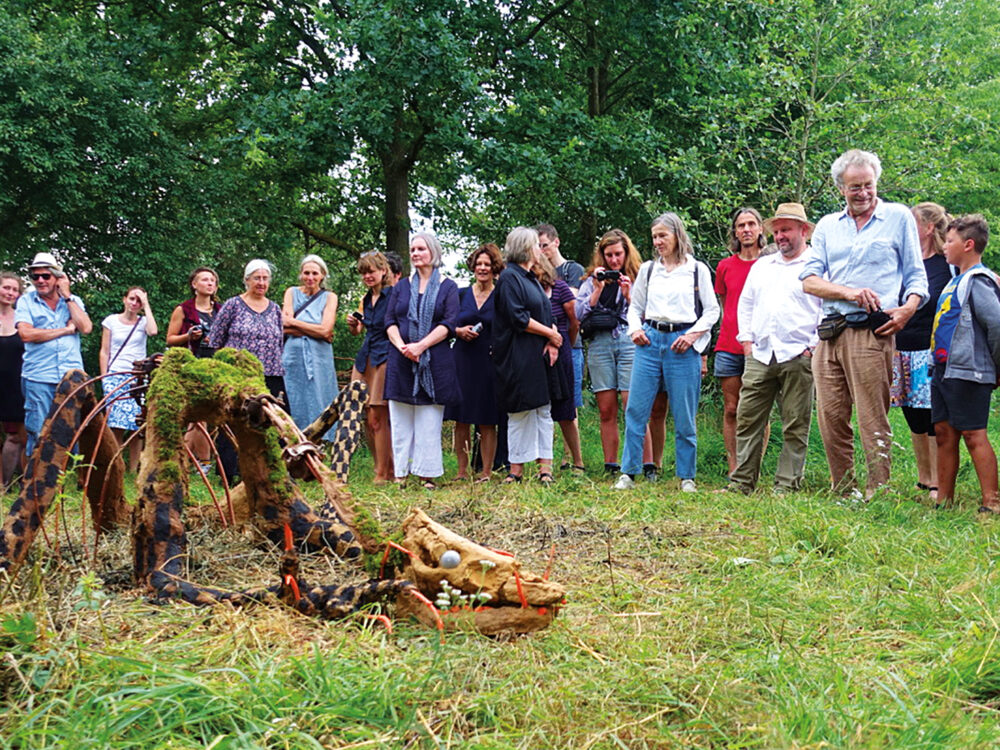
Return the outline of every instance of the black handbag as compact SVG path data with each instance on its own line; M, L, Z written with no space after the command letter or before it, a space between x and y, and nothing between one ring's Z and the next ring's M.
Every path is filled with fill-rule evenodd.
M595 307L581 320L580 334L584 340L588 340L594 337L598 332L615 330L622 322L619 316L614 312L602 307Z

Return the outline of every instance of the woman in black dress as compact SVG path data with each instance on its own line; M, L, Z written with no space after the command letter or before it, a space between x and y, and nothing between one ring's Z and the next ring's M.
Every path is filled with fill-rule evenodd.
M538 233L528 227L516 227L508 236L505 245L506 267L498 279L495 292L495 316L493 351L499 406L508 413L508 443L510 470L505 483L521 482L524 463L537 459L539 466L539 480L544 484L551 484L553 425L551 414L550 371L557 360L562 338L552 321L550 302L531 271L540 253Z
M17 475L23 473L25 461L24 453L27 437L24 422L24 401L21 388L21 367L25 348L15 328L15 308L17 300L23 292L23 281L13 272L0 272L0 440L2 444L2 489L6 489Z
M446 408L445 420L455 420L454 445L458 466L457 479L469 479L468 468L471 443L471 424L479 425L482 472L476 483L489 481L497 449L497 426L500 417L496 399L494 369L491 357L492 333L495 313L493 296L495 280L504 267L503 260L496 245L489 243L481 246L468 257L467 264L474 274L474 284L459 291L459 310L454 348L455 367L463 398L458 404Z

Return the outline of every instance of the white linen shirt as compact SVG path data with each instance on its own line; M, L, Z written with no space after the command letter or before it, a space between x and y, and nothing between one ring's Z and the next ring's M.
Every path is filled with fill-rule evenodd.
M805 266L812 258L811 248L807 249L794 260L786 261L780 252L761 257L750 270L738 303L737 313L738 327L737 341L752 343L752 356L766 366L771 363L772 354L778 363L786 362L801 355L807 347L815 347L818 342L817 327L823 315L822 299L804 292L799 278Z
M643 262L634 283L627 315L629 337L641 328L644 319L670 323L683 323L695 321L685 332L703 330L703 334L694 342L693 349L702 354L710 342L712 326L719 320L720 307L713 290L711 272L705 264L697 261L689 255L683 264L669 272L660 260ZM699 273L699 293L703 308L701 317L696 320L694 298L694 272ZM648 270L650 263L654 266L651 275Z

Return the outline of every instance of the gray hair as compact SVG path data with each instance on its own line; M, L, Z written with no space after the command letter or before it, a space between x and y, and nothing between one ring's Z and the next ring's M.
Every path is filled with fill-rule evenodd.
M442 267L443 262L443 253L442 246L436 235L430 232L419 232L411 235L410 242L411 247L416 239L420 238L424 240L431 254L431 267L436 268Z
M683 259L687 255L694 255L693 246L684 226L683 222L677 214L673 212L665 212L654 219L651 225L651 229L658 225L662 225L668 229L675 237L677 241L677 245L676 252L679 259Z
M243 278L245 284L254 273L261 270L267 271L269 277L273 278L273 267L269 261L257 258L248 262L245 267Z
M505 241L504 258L508 264L522 264L535 261L535 257L533 252L539 245L539 233L534 229L523 226L518 226L511 230Z
M873 171L876 183L881 175L882 169L880 159L875 153L856 149L852 149L845 152L832 163L831 174L835 184L839 188L844 187L843 176L844 172L850 167L870 167Z
M315 263L320 269L324 278L329 276L328 268L324 260L319 255L313 254L309 254L300 261L299 270L302 271L306 263Z

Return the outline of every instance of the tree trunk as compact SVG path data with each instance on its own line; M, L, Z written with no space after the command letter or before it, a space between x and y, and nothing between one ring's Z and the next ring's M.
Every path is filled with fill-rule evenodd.
M408 268L410 223L409 219L408 180L412 164L406 152L405 146L397 141L392 144L388 153L380 154L383 174L383 183L385 192L384 221L386 232L386 251L397 253L403 260L404 268Z

